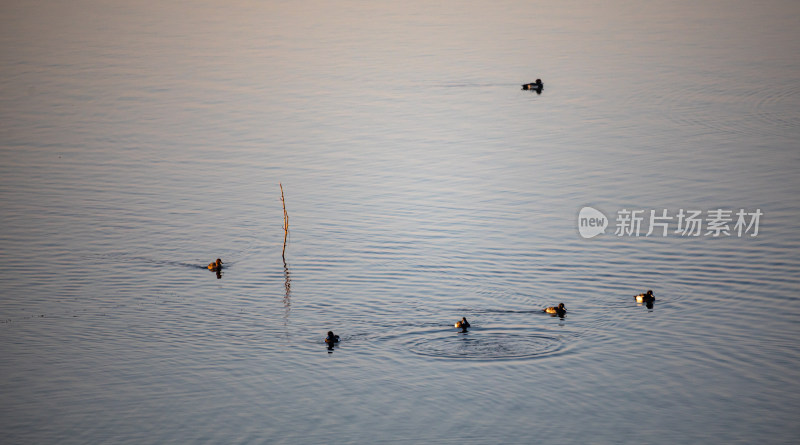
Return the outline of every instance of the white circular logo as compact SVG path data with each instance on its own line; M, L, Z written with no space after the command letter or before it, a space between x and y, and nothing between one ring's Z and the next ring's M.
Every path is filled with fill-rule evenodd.
M600 211L591 207L583 207L580 211L578 217L578 228L580 235L584 238L592 238L604 232L608 224L608 218Z

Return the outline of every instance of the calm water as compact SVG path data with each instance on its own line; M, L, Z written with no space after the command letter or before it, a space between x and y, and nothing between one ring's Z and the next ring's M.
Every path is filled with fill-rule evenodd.
M3 443L689 443L796 443L800 438L800 297L800 199L800 6L794 1L750 2L507 2L299 2L43 1L0 5L0 259L5 268L0 288L0 433ZM762 210L758 236L614 236L620 209ZM578 234L577 212L588 205L612 219L605 234L586 240ZM279 182L284 186L291 227L285 264ZM651 288L658 299L652 309L636 304L631 296ZM570 310L564 320L538 312L561 301ZM220 279L202 267L218 256L228 265ZM330 353L322 340L331 328L343 341ZM539 76L545 84L541 95L519 89ZM463 315L474 325L466 335L451 327Z

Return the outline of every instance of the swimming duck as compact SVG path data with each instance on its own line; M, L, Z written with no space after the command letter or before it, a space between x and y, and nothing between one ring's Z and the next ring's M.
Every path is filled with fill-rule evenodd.
M543 84L541 80L542 79L536 79L536 82L527 84L523 84L522 87L523 90L540 90L543 88Z
M207 266L209 270L214 271L218 271L222 269L222 265L223 263L221 259L217 258L215 262L212 262Z
M461 328L463 332L466 332L466 329L470 327L470 324L465 317L462 317L462 320L456 322L454 326L454 327L459 328Z
M558 306L544 308L543 311L544 312L557 315L560 317L562 317L567 313L564 303L560 303Z
M637 303L641 303L646 302L644 303L656 301L652 290L649 290L645 293L639 294L634 297Z
M334 334L332 331L328 331L327 338L326 336L325 343L331 346L334 344L339 342L339 336Z

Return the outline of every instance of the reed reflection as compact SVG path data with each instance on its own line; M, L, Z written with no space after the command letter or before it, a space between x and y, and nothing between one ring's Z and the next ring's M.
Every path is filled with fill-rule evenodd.
M283 258L284 278L284 295L283 299L284 309L284 320L288 320L291 309L291 276L289 268L285 258Z

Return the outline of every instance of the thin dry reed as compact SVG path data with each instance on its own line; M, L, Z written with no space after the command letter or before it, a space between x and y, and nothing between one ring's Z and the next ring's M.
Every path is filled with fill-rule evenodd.
M283 207L284 221L284 241L282 255L285 262L285 251L287 242L289 225L289 221L288 214L286 210L284 194L281 182L279 184L281 192L281 199Z

